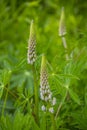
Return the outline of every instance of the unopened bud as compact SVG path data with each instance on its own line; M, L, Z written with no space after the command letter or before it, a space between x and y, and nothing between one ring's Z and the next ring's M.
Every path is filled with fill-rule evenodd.
M27 56L28 64L33 64L35 62L36 58L36 38L35 34L34 23L32 19L30 27L30 34L28 44L28 51Z
M59 25L59 36L63 36L67 33L66 32L65 19L64 8L64 7L62 7L61 15Z

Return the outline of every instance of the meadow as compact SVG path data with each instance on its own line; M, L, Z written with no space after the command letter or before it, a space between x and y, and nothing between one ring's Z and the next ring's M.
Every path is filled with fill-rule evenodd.
M75 0L25 0L0 0L0 130L87 130L87 1Z

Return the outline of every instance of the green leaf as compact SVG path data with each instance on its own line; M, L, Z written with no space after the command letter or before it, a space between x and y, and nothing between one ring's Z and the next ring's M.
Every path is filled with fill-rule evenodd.
M61 74L58 76L66 78L71 78L75 79L80 80L79 77L76 76L71 74Z
M3 70L2 74L2 78L4 85L4 86L9 83L11 77L12 71L10 70Z
M32 130L41 130L37 124L36 123L33 117L32 118Z
M80 105L80 100L78 96L73 90L69 88L69 93L71 97L76 103Z

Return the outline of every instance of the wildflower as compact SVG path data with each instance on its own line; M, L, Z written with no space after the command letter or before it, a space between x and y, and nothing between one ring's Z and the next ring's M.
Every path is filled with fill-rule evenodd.
M62 7L61 16L59 24L59 36L64 36L66 33L65 21L64 8L65 7Z
M30 35L28 43L28 51L27 56L28 64L33 64L35 62L36 58L36 49L35 51L36 45L36 38L35 34L34 23L32 19L30 27Z
M44 98L43 97L44 101L48 101L49 99L50 92L48 80L48 74L47 73L46 60L44 55L42 58L41 70L40 81L40 86L41 86L40 90L41 100L43 96Z
M46 110L46 107L44 105L41 107L43 112L44 111Z
M48 79L48 75L47 71L46 60L45 56L42 56L41 70L40 77L40 96L42 101L44 101L45 105L46 107L47 105L47 107L46 111L48 109L49 112L53 113L54 110L51 108L48 107L53 106L56 104L56 100L55 102L56 98L52 98L52 92L50 90Z
M53 107L50 107L49 110L49 112L54 113L54 111Z

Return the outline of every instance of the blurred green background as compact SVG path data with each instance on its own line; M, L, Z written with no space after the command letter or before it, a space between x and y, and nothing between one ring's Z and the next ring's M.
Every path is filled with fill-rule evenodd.
M53 68L53 72L59 73L59 74L63 73L64 68L66 64L65 57L65 52L61 39L58 35L59 21L61 14L61 8L64 7L65 9L65 19L67 32L66 39L68 47L68 53L71 58L73 57L73 59L76 63L76 70L74 71L74 75L79 77L80 80L76 80L71 83L71 86L76 93L77 93L75 99L78 103L77 94L81 102L80 106L76 105L77 104L72 103L70 109L67 105L70 111L68 112L73 111L72 117L73 116L71 123L71 127L72 126L76 124L72 121L75 117L76 123L79 125L79 129L82 128L82 130L87 130L87 123L86 125L87 117L87 110L83 110L87 108L87 0L0 0L0 84L1 86L6 83L7 79L4 77L9 77L9 71L11 71L12 75L10 83L11 84L9 89L16 95L17 95L17 90L19 93L20 91L21 86L28 88L26 87L31 86L32 86L32 77L29 78L30 74L30 68L27 64L27 50L29 34L30 23L32 19L34 20L35 24L36 33L37 45L37 55L41 57L42 54L45 53L47 58L49 62ZM12 97L9 97L7 104L7 108L8 106L14 109L14 105L15 101ZM1 107L2 109L5 92L2 95L3 88L3 86L0 91L0 97L2 97L0 100L0 109ZM83 124L79 123L78 119L81 118L82 115L86 115L86 117L83 117ZM38 76L39 75L40 59L37 63ZM77 120L75 115L74 111L78 110L77 115ZM79 112L81 109L84 114L80 115ZM72 64L73 64L74 67L74 61ZM69 119L66 121L69 122ZM63 119L66 117L62 117ZM1 113L1 108L0 111Z
M2 62L1 62L0 66L3 67L5 64L5 58L9 62L13 64L15 64L22 57L26 55L27 39L28 41L29 33L30 20L34 19L36 25L38 50L37 50L39 54L44 52L48 50L49 56L50 59L52 54L52 56L58 55L60 57L62 52L60 51L60 47L62 48L60 39L58 36L58 30L59 20L61 13L61 9L63 5L65 8L66 23L67 33L67 41L69 48L69 52L74 48L78 46L78 49L80 49L85 46L86 46L86 44L85 39L86 41L87 25L86 21L87 19L87 12L86 14L87 8L87 1L85 0L84 1L80 0L71 0L67 1L63 0L43 0L45 1L39 0L35 0L37 1L31 0L24 0L26 1L20 0L0 0L0 49L0 56L3 58L0 58Z

